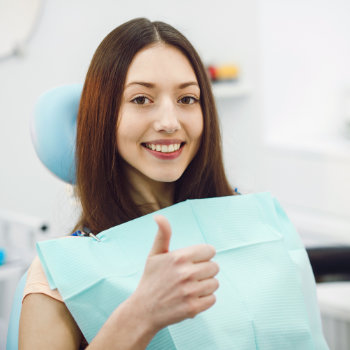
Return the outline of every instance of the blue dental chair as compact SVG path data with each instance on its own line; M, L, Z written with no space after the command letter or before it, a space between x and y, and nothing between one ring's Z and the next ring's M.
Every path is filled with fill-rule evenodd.
M34 115L31 121L31 133L32 139L37 155L44 165L56 176L67 183L75 184L75 159L76 121L82 89L82 84L72 84L58 87L48 91L39 98ZM6 350L18 350L18 340L19 324L22 302L22 298L27 276L27 271L19 281L14 295L9 322L7 337Z
M22 297L24 288L26 283L27 273L25 273L21 278L17 286L14 296L13 300L13 304L10 316L7 337L7 341L6 350L18 350L18 332L21 309L22 303Z

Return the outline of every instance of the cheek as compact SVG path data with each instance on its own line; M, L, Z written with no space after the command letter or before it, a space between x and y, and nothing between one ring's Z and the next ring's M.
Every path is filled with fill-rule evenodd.
M125 111L119 115L117 124L116 129L116 133L117 145L118 149L124 145L131 142L135 143L141 138L142 130L142 126L139 120L134 116L126 111Z
M128 147L133 140L133 133L134 129L131 124L130 126L129 118L127 118L120 116L118 122L116 129L117 150L119 154L124 155Z

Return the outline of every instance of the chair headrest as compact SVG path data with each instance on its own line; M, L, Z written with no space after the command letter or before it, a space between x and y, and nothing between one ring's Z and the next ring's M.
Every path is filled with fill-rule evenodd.
M37 154L42 163L54 174L64 181L75 185L76 178L75 159L76 129L76 121L83 84L73 84L57 87L52 89L43 94L39 99L36 106L34 115L31 121L31 130L32 140Z

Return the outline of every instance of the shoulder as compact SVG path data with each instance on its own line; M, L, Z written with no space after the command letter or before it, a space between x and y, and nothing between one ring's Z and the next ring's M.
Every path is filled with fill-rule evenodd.
M22 303L26 297L30 294L38 294L36 293L44 294L48 296L61 302L64 302L60 294L57 289L53 290L50 288L46 277L39 258L36 256L28 270L27 278L23 294Z
M23 295L22 306L19 329L19 349L47 349L52 347L52 342L55 342L57 348L68 349L77 349L83 338L79 328L76 323L65 304L61 296L57 290L51 290L49 286L38 256L33 261L28 271L27 281Z

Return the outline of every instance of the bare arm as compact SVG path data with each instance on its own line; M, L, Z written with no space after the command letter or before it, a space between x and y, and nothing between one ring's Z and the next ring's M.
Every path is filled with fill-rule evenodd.
M82 339L81 333L73 318L66 307L63 303L43 294L30 294L24 299L21 312L19 331L19 350L44 349L51 349L55 350L61 349L72 350L78 349Z
M152 326L150 320L147 319L145 314L139 311L143 308L137 306L138 302L131 296L115 310L103 326L99 332L87 348L90 350L104 349L133 350L144 350L155 335L156 331Z
M24 299L21 313L19 333L19 350L33 349L74 350L79 349L82 338L81 332L65 304L50 297L43 294L30 294ZM149 327L150 323L138 313L137 308L136 301L129 299L116 309L87 348L92 350L97 349L139 350L144 350L155 334Z

